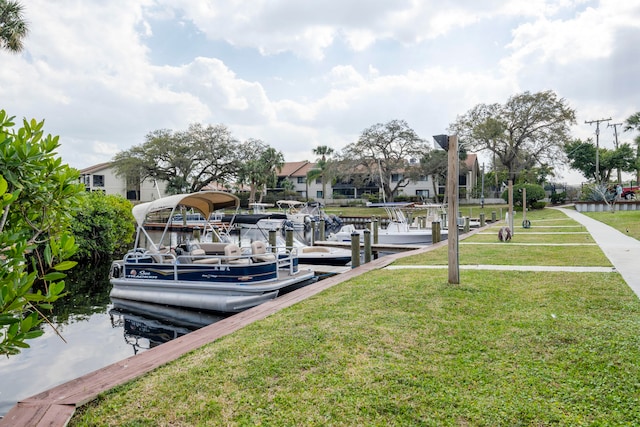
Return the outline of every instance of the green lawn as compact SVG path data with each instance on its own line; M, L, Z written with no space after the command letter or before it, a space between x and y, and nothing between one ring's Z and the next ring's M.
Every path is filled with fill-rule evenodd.
M545 273L461 270L460 285L448 285L446 270L382 270L349 280L193 352L126 385L116 388L78 410L70 426L235 426L254 425L415 426L603 426L636 425L640 415L640 302L617 273ZM535 256L508 243L495 244L502 263L557 265L575 265L575 259L561 253L575 250L541 246ZM461 245L461 263L480 264L492 257L493 245ZM547 209L531 217L532 223L558 213ZM587 255L592 265L603 265L601 252Z
M614 212L596 212L584 213L588 216L611 226L622 232L627 234L636 239L640 240L640 211L618 211Z

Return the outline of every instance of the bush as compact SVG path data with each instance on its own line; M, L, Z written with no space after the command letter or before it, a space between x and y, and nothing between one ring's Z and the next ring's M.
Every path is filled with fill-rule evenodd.
M528 207L541 200L545 198L546 194L542 186L534 184L518 184L513 187L513 201L515 206L522 206L522 189L526 187L526 203ZM504 200L508 200L508 190L505 190L501 196Z
M555 192L551 194L550 199L551 203L554 204L561 204L565 203L567 196L566 192L556 193Z
M135 224L131 211L132 205L129 201L118 195L106 195L101 192L90 192L83 195L80 208L75 216L75 220L72 224L71 230L79 247L74 259L92 261L107 260L126 252L134 238Z

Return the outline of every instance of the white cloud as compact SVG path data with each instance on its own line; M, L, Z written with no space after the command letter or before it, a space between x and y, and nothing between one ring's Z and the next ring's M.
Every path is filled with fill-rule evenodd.
M30 0L24 4L31 29L24 55L1 53L0 106L13 115L46 119L45 131L61 135L63 159L78 168L109 160L115 152L143 142L146 134L159 128L184 129L193 122L226 124L240 139L260 138L283 152L288 160L312 159L311 149L319 144L339 148L355 140L364 127L394 119L404 119L423 137L443 132L454 119L478 103L505 102L510 96L523 91L554 90L577 110L580 123L574 129L578 137L591 131L581 122L609 114L619 121L637 111L640 65L635 47L640 43L640 7L631 2L608 0L457 1L445 2L414 0L339 1L255 0L250 3L235 1L146 0L136 1L61 0L57 2ZM189 31L189 37L177 33L162 34L166 21ZM163 49L168 62L153 49Z

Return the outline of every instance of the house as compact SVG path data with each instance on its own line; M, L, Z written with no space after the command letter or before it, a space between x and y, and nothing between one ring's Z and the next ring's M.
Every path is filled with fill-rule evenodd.
M364 183L356 186L351 182L343 182L339 180L334 184L329 180L326 184L326 198L322 192L322 178L307 182L307 174L318 166L308 161L286 162L278 173L278 184L276 190L280 191L287 186L295 191L301 199L309 198L327 203L331 203L337 198L357 199L367 194L378 194L380 190L377 183ZM470 199L481 172L479 168L476 154L468 154L465 160L466 171L461 171L459 179L459 193L461 199ZM408 197L417 197L422 200L434 199L432 176L421 176L418 180L409 182L406 186L399 189L399 195L404 195ZM390 176L392 184L402 179L402 171L397 171ZM435 182L440 194L445 194L445 183ZM288 185L283 183L289 181Z
M295 162L286 162L277 173L278 182L276 190L280 191L287 187L293 189L301 199L311 198L309 199L325 199L322 190L322 179L320 178L307 183L307 176L310 171L316 168L316 164L306 160ZM329 181L326 186L327 193L331 194L331 184ZM284 184L285 180L290 183Z
M282 191L285 187L291 189L297 193L299 199L311 199L328 203L333 203L335 198L358 199L367 194L379 194L379 189L376 183L363 184L356 186L352 183L339 181L333 186L330 179L325 184L326 196L323 192L322 178L318 178L308 182L307 177L309 172L317 168L317 164L305 160L296 162L286 162L278 172L278 182L276 191ZM146 179L140 182L126 182L124 177L117 176L111 162L96 165L80 170L80 181L84 184L87 191L102 191L108 194L118 194L134 202L144 202L153 200L167 195L165 182ZM480 171L476 154L468 154L465 163L467 172L461 172L459 180L460 192L460 199L470 199L473 188L477 185ZM416 181L412 181L405 187L399 189L399 195L427 200L434 199L432 177L422 176ZM402 179L402 171L397 171L390 176L392 182ZM435 182L440 194L445 194L445 183ZM218 186L211 184L206 188L228 190L227 186Z
M99 164L80 170L80 182L84 184L86 191L101 191L107 194L118 194L127 199L133 202L145 202L157 199L166 195L166 185L163 183L158 183L154 180L144 180L141 182L126 182L125 178L117 175L111 162Z

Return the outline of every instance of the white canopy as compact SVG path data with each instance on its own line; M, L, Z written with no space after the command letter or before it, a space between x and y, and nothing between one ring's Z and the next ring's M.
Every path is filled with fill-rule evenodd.
M230 193L219 191L202 191L196 193L172 195L159 199L134 206L132 210L133 215L138 225L142 225L149 214L155 212L166 210L172 210L179 206L184 206L188 208L192 208L200 212L205 218L209 218L210 214L217 210L232 207L237 208L240 202L238 197Z

